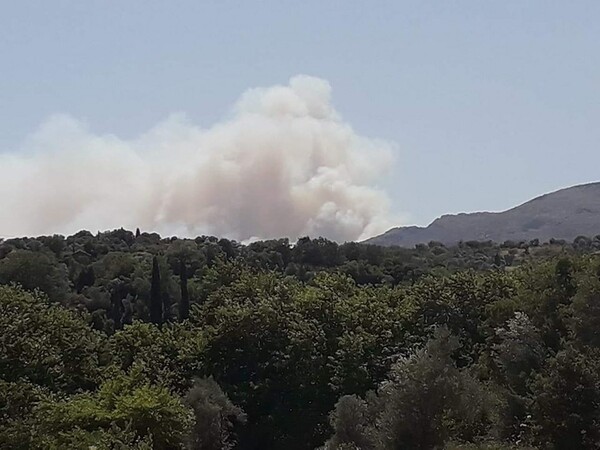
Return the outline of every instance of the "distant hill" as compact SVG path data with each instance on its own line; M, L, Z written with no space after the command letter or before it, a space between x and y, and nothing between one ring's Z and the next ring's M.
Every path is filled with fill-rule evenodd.
M428 227L418 227L414 226L394 228L381 235L368 239L366 243L388 246L396 245L406 247L411 247L419 243L438 241L449 245L460 241L479 240L491 240L496 242L529 240L538 239L542 242L552 238L570 240L582 235L591 237L600 234L600 182L571 187L543 195L507 211L494 213L489 212L463 213L455 215L445 215L435 220Z

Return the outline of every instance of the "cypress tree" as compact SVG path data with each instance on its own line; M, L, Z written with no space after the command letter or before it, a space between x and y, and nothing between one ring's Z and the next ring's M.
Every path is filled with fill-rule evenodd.
M140 237L141 233L139 228L136 228L135 236L136 238Z
M75 282L75 286L77 293L81 293L83 289L87 286L92 286L95 282L95 275L94 271L93 266L90 265L82 270L77 278Z
M124 286L122 281L118 280L117 282L113 280L111 289L111 309L110 316L114 323L115 330L122 328L122 324L121 319L123 315L122 306L122 300L124 296L123 293L127 291Z
M188 279L187 272L187 268L185 263L182 258L180 261L180 280L181 298L179 308L179 312L180 320L186 320L189 316L189 309L190 309L188 288L187 285Z
M122 310L123 312L120 320L121 324L131 324L133 319L132 297L130 293L125 298L121 300L122 306Z
M163 318L163 309L161 293L160 276L158 261L156 255L153 260L150 299L150 321L155 324L159 325L162 324Z
M169 322L171 319L171 300L169 296L169 294L166 290L162 292L163 308L163 323Z

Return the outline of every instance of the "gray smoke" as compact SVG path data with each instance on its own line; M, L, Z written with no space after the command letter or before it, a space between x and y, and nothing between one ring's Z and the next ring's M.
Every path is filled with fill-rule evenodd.
M214 234L242 240L288 236L293 239L303 235L322 236L341 241L368 237L388 227L388 200L385 194L373 186L391 161L390 144L358 136L331 106L329 83L321 79L296 75L287 86L252 89L243 94L235 106L230 120L202 129L192 124L182 115L174 115L137 138L125 140L112 135L100 135L90 132L83 123L65 115L53 116L27 139L17 152L0 154L0 235L8 236L74 232L80 229L101 230L119 227L133 228L183 235Z

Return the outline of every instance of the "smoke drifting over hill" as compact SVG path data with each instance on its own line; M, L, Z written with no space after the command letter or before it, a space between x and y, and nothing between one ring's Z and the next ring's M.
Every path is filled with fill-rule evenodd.
M206 129L199 128L180 115L172 116L137 138L125 140L112 135L95 135L81 122L68 116L53 116L29 137L18 152L0 154L0 210L0 236L69 233L80 229L101 230L124 226L181 235L214 234L241 240L287 236L293 239L302 235L322 236L341 241L368 237L388 228L388 200L384 193L373 186L390 162L391 153L389 144L360 136L338 116L330 101L330 86L326 81L306 76L295 76L288 85L248 90L238 101L229 120Z

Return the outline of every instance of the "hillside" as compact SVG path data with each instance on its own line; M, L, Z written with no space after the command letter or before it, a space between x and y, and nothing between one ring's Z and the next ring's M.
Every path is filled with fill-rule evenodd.
M465 242L452 247L434 243L408 248L331 242L325 239L302 238L293 244L283 239L244 244L214 237L162 238L157 234L120 229L94 234L84 230L68 237L57 235L0 240L0 449L101 449L163 450L174 449L304 450L381 449L378 442L395 442L393 448L468 450L597 449L600 442L600 353L598 293L600 288L600 237L578 239L574 242L522 243Z
M369 239L366 243L388 246L393 245L411 247L416 244L437 241L447 244L453 244L460 241L479 240L491 240L497 242L503 242L509 240L517 241L537 239L547 241L552 238L570 240L580 235L593 236L600 234L600 183L590 183L564 189L537 197L521 205L503 212L482 212L442 216L426 227L411 226L394 228L379 236Z

